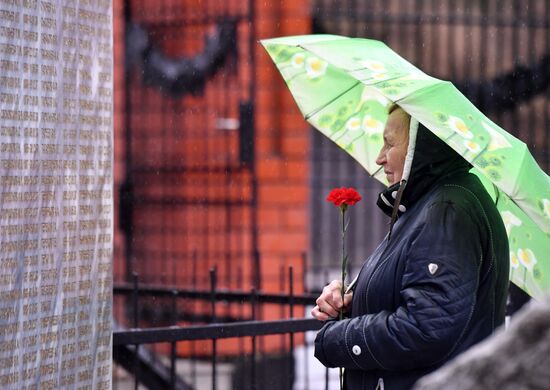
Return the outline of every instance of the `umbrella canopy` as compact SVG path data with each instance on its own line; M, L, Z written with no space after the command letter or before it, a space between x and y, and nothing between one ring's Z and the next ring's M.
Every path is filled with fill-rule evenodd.
M387 185L383 171L376 165L375 160L383 143L383 131L387 117L387 107L393 102L397 104L460 154L473 165L473 172L479 177L497 204L508 234L510 245L511 281L535 298L550 290L550 177L541 170L524 143L501 128L479 111L452 83L429 76L401 57L380 41L331 35L307 35L261 40L263 45L281 73L306 120L352 156L374 177Z

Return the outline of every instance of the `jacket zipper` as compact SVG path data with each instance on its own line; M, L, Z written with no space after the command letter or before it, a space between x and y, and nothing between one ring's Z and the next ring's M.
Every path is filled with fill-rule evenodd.
M378 380L377 386L376 386L375 390L384 390L385 386L384 385L384 381L382 377L381 376Z

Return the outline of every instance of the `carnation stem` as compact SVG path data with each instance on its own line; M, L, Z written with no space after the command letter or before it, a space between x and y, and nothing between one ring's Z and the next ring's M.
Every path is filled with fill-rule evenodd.
M343 307L344 299L345 285L344 287L346 274L347 260L345 250L345 215L346 209L342 208L341 216L342 224L342 247L341 280L341 290L342 308L340 309L339 318L341 321L343 318Z
M341 292L342 306L339 313L339 319L341 320L343 319L344 305L345 282L347 262L347 257L345 251L345 236L346 228L345 219L346 207L341 207L342 235L342 262L341 267L342 265L341 274ZM344 381L343 372L343 368L339 367L340 390L343 390L343 379Z

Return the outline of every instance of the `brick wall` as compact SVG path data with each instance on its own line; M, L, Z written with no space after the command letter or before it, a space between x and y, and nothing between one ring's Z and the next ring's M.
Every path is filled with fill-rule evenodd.
M309 130L277 70L257 40L276 36L305 34L310 32L310 6L308 1L256 1L253 27L246 21L238 22L237 58L230 59L219 72L206 82L202 93L171 98L154 86L144 86L139 72L134 72L130 91L132 103L127 105L124 75L124 20L121 0L114 0L115 92L115 201L118 205L118 191L125 178L125 110L129 107L132 113L129 121L132 132L132 158L133 164L159 168L133 177L137 196L144 198L183 199L191 203L200 198L200 205L171 207L168 202L156 208L150 205L136 207L133 216L133 270L140 274L140 283L165 284L191 287L191 268L195 269L195 288L208 289L208 271L212 266L218 269L218 287L249 290L251 286L251 258L254 235L251 231L253 212L244 206L235 206L230 209L206 205L226 201L250 200L253 195L250 171L238 170L238 134L234 132L219 133L215 121L221 116L233 118L238 115L238 102L249 99L248 85L253 74L255 113L255 170L257 181L257 244L260 262L262 291L277 292L289 289L285 278L289 265L294 268L296 294L303 291L304 255L308 249L308 176ZM174 57L195 55L204 49L204 37L211 33L214 25L197 23L204 16L243 14L248 3L243 1L213 2L186 0L187 1L132 2L132 19L147 25L158 25L151 39L157 39L165 54ZM119 228L117 209L115 215L115 282L126 280L125 238ZM277 307L267 306L259 311L262 319L273 319L288 316ZM236 316L249 313L249 308L219 304L220 312ZM248 51L251 31L255 31L254 68L251 73ZM261 344L270 350L282 344L281 337L264 338ZM230 176L234 185L222 185L228 178L223 166L235 167ZM184 169L164 175L162 170L175 164ZM178 31L173 25L180 14L186 21ZM229 343L219 343L219 353L233 350ZM206 343L195 346L206 352L210 346ZM241 277L228 276L239 267ZM123 317L123 309L115 310L115 317ZM231 229L219 230L220 225L231 225ZM185 352L188 347L182 346L179 352ZM201 311L200 305L191 310ZM199 259L192 265L191 258ZM199 165L205 171L194 169ZM296 310L297 317L304 314Z

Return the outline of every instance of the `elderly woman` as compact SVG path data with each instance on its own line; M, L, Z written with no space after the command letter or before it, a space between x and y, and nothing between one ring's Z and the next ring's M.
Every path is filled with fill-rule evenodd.
M477 177L469 172L471 166L459 155L402 109L393 105L384 132L384 143L376 162L383 167L390 186L379 195L378 206L392 218L388 235L365 263L342 301L340 293L340 282L334 281L325 287L312 313L315 318L326 323L315 339L315 355L326 367L345 367L345 389L409 389L422 376L436 369L460 353L488 336L504 321L509 271L509 252L506 231L495 204ZM348 317L341 321L334 320L342 308Z

